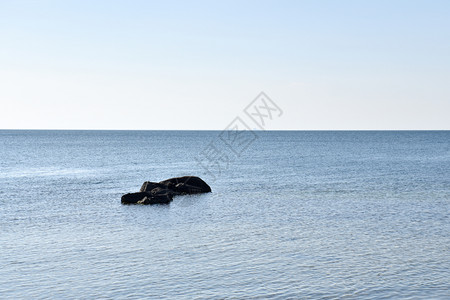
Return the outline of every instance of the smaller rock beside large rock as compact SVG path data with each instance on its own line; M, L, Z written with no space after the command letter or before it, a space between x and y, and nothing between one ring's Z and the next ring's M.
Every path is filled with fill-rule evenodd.
M173 194L171 193L164 193L154 194L150 192L138 192L136 193L129 193L122 196L121 199L122 204L165 204L170 203L173 199Z
M173 199L174 195L205 193L211 192L210 186L200 178L195 176L186 176L182 177L171 178L160 182L152 182L148 181L144 182L139 192L135 193L129 193L122 196L121 200L122 204L169 204Z

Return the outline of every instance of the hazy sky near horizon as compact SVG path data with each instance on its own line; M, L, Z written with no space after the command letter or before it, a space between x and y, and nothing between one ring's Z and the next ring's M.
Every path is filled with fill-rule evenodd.
M450 129L450 1L322 1L70 1L48 1L0 0L0 129L224 129L263 90L283 109L283 116L267 123L267 129L292 129L296 130L325 129Z

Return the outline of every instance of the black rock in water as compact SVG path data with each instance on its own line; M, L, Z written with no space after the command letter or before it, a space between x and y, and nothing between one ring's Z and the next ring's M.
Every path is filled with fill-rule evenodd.
M186 176L182 177L171 178L160 182L149 182L151 181L144 182L139 192L135 193L129 193L122 196L121 200L122 204L169 204L173 199L174 195L205 193L211 192L211 187L199 177L191 176Z
M173 194L171 193L152 194L151 192L139 192L135 193L129 193L122 196L121 199L122 204L165 204L170 203L173 199Z
M167 188L167 186L166 185L154 182L153 182L148 181L144 182L140 190L140 192L148 192L156 188Z
M211 192L210 186L204 182L201 178L193 176L186 176L182 177L171 178L158 183L163 184L176 192L183 194L187 194L206 193Z

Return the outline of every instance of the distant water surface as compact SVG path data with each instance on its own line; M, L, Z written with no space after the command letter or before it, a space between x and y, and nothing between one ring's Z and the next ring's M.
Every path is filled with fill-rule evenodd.
M257 132L257 139L238 156L232 156L212 164L216 169L207 171L196 160L212 142L219 145L218 131L0 131L0 299L116 298L121 299L164 298L178 299L207 298L312 298L357 298L450 299L450 131L356 132ZM187 174L198 175L211 185L214 193L179 197L167 206L125 206L120 204L121 194L138 190L145 180L157 181Z

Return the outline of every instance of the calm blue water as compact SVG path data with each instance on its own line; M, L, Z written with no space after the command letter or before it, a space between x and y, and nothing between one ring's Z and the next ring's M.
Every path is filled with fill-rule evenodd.
M170 131L0 131L0 299L77 298L106 298L129 299L152 298L274 298L347 298L368 299L391 298L418 299L450 299L450 132L258 132L256 140L240 156L219 161L213 171L202 168L195 159L212 142L217 144L219 132ZM156 181L189 174L201 176L214 189L211 194L176 197L169 206L125 206L120 204L120 195L138 190L144 180Z

